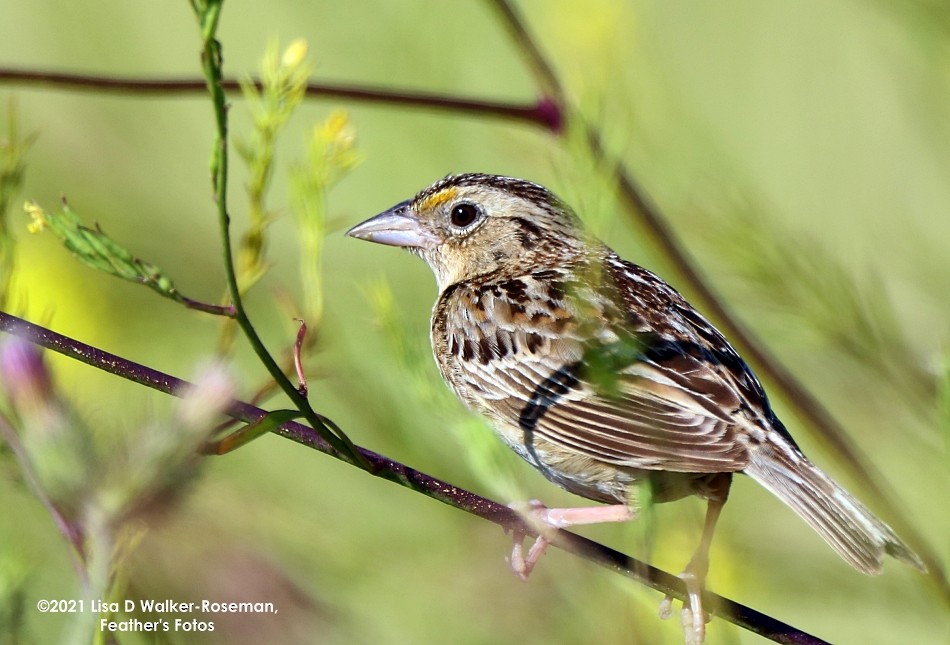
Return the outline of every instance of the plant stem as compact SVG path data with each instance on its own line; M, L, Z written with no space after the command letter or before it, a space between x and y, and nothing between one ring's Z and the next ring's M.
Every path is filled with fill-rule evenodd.
M532 104L517 103L410 90L391 89L344 84L308 83L306 91L308 97L418 108L527 122L558 133L562 120L553 102L549 100L542 100ZM122 77L6 68L0 68L0 85L6 84L19 86L40 87L89 92L156 96L161 98L204 93L207 89L206 80L193 78L163 78ZM226 91L240 91L240 81L222 78L219 85ZM252 79L252 83L259 89L263 87L259 79Z
M214 36L222 0L209 0L209 5L202 11L196 8L202 28L203 39L202 66L213 105L216 128L211 161L211 170L225 265L227 285L234 310L234 318L256 354L272 377L312 426L337 454L341 459L366 470L372 468L344 433L334 433L313 410L308 401L292 384L267 350L246 313L237 279L230 233L230 218L227 205L228 167L228 126L226 98L221 84L223 60L221 46Z

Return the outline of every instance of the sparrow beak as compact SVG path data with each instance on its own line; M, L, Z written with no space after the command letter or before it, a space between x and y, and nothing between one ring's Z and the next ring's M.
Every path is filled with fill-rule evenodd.
M405 201L378 215L355 226L346 233L347 236L381 244L409 248L432 249L440 244L440 240L422 228L418 220L410 215L409 207L410 201Z

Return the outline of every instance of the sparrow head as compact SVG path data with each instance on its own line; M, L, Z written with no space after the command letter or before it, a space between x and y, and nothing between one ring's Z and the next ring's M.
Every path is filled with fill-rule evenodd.
M441 290L450 285L501 271L515 272L563 264L583 255L586 244L582 227L574 212L543 186L513 178L481 174L463 174L447 177L424 189L413 198L403 202L349 230L347 236L388 245L403 247L424 259L432 269Z

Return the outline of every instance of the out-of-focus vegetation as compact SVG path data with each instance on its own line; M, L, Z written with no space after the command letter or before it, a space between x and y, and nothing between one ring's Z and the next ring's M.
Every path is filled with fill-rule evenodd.
M949 303L950 168L950 17L925 2L718 3L530 0L518 4L573 97L651 193L732 308L849 428L932 545L945 549L950 532L946 377ZM661 256L619 211L598 170L577 144L516 123L399 108L309 100L281 127L270 170L232 155L231 206L234 239L267 223L267 250L256 258L246 305L269 347L278 354L292 343L298 311L319 319L318 338L307 356L312 404L360 444L473 490L500 497L512 491L559 505L579 504L508 454L469 438L489 432L443 397L434 365L427 361L428 313L436 294L428 268L407 254L342 238L342 228L388 207L448 172L486 170L543 182L567 198L622 255L665 274ZM679 643L680 626L656 619L658 596L554 550L524 585L506 570L507 538L496 528L277 437L264 437L228 456L204 460L201 477L171 511L143 519L141 541L124 557L118 598L270 601L278 615L214 615L215 634L170 634L167 642L474 643ZM215 303L225 288L207 166L214 121L208 98L130 97L5 87L0 96L16 95L20 133L39 133L27 156L22 197L52 208L62 195L138 256L164 268L188 297ZM317 79L530 101L536 97L530 74L493 12L483 3L382 2L316 3L295 7L226 2L219 33L229 77L254 74L270 42L305 38ZM838 643L945 642L948 611L917 573L889 562L883 577L870 579L851 570L802 522L753 483L739 479L714 541L709 588ZM50 237L27 234L28 216L13 207L9 224L17 253L6 308L92 344L179 376L216 351L221 322L79 264ZM188 3L0 2L0 67L150 76L199 76L199 37ZM80 597L68 545L5 448L0 459L0 641L55 642L73 625L70 616L36 612L36 600ZM172 413L167 398L59 357L49 357L59 393L101 444L119 446ZM672 571L680 571L700 534L703 504L693 500L655 507L638 525L589 528L585 533ZM360 165L346 148L346 176L333 176L329 194L306 184L306 163L317 169L334 130L359 137ZM267 376L239 338L232 368L244 396L252 395ZM231 139L251 142L255 132L249 107L237 92L230 96ZM842 470L788 414L786 424L815 461L840 478ZM717 620L709 628L709 642L755 643L761 640ZM301 293L301 282L322 285L319 297ZM137 635L120 635L120 643L152 642ZM262 181L270 186L266 202L254 195Z

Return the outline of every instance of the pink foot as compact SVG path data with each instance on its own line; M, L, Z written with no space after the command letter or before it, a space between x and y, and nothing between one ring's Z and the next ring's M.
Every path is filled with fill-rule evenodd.
M525 556L524 549L525 534L518 532L513 533L513 546L509 562L511 570L522 579L526 581L537 562L544 553L551 540L544 534L550 535L551 529L560 529L578 525L628 521L634 517L633 509L626 505L616 505L593 507L548 509L540 500L532 500L526 503L513 503L508 506L518 512L539 534Z
M509 567L521 580L526 582L530 574L537 562L544 553L549 543L547 539L542 536L537 537L525 557L523 544L526 537L523 533L517 532L513 534L513 546L509 562Z

